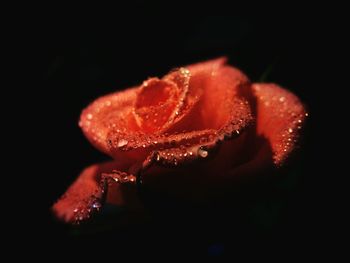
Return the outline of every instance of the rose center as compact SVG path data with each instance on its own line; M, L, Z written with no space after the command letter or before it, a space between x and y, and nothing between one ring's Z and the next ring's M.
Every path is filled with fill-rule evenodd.
M150 133L161 130L173 122L180 113L182 106L187 94L189 83L189 79L190 75L188 69L181 68L168 74L163 79L153 78L146 81L141 85L134 107L134 115L137 123L143 132Z

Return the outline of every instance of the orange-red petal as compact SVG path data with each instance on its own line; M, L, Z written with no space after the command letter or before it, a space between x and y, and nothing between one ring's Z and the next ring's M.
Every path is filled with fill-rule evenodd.
M138 88L129 88L127 90L106 95L96 100L85 109L83 111L81 115L79 125L82 129L85 135L94 146L105 153L110 154L107 137L109 132L114 129L120 132L124 132L132 133L138 131L139 128L134 117L133 110Z
M110 203L121 205L123 205L126 194L124 185L114 183L108 189L109 178L116 180L132 177L132 175L127 175L122 178L120 176L117 172L111 172L117 169L126 168L119 163L113 161L100 164L92 165L83 170L76 181L70 186L66 192L52 207L54 213L60 220L71 223L78 223L88 219L101 208L106 199ZM136 180L133 176L132 181ZM116 177L112 175L116 173Z
M283 88L275 84L263 84L258 83L251 86L256 99L257 123L257 135L265 137L269 142L273 155L272 157L275 165L281 165L293 151L297 145L300 133L304 125L307 114L304 106L298 98L294 94Z

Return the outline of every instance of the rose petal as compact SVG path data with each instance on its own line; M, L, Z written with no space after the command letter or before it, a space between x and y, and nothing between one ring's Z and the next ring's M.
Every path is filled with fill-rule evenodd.
M166 123L171 122L177 112L180 102L180 98L186 90L184 88L169 80L160 80L156 78L153 78L144 82L138 94L135 104L135 118L141 130L145 133L153 133L161 130Z
M127 175L121 178L119 173L110 173L116 169L125 168L120 163L114 162L108 162L106 163L93 165L83 170L77 180L73 183L62 197L56 202L52 208L57 217L65 222L74 223L78 223L90 218L93 213L99 211L107 197L107 201L110 203L121 205L125 204L125 199L129 194L129 189L124 185L114 183L108 190L108 194L106 197L106 193L108 184L108 178L115 179L112 181L121 180L125 177L131 177L131 175Z
M169 128L168 132L180 132L184 130L190 131L206 129L217 129L221 128L229 122L232 116L232 112L241 104L247 100L242 95L242 90L249 89L250 84L248 78L240 71L232 67L224 65L225 59L222 58L197 64L187 67L191 73L189 91L184 104L191 108L183 115L183 119ZM247 113L242 115L242 120L249 119L250 109L246 104Z
M107 137L107 134L113 129L114 129L120 132L126 132L131 133L139 130L139 128L134 117L133 110L134 103L137 95L137 88L131 88L124 91L110 94L97 99L82 112L79 124L86 136L93 145L100 150L108 154L110 154Z
M305 118L307 115L305 108L298 98L293 94L287 90L282 88L275 84L262 84L258 83L251 86L255 95L257 104L257 134L268 139L273 155L273 160L276 165L281 165L292 152L294 150L300 136L300 132L305 122Z

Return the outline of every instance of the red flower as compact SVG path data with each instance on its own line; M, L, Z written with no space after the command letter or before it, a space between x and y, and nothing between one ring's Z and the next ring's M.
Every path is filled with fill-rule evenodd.
M52 207L57 217L67 222L79 222L88 218L94 212L99 210L104 201L121 205L132 202L134 184L139 180L147 187L186 198L207 200L217 194L229 191L238 180L255 177L268 169L281 166L291 154L297 142L300 130L307 115L303 106L297 97L288 91L274 84L251 84L248 78L240 71L225 64L224 58L192 65L174 70L162 78L149 78L142 85L101 97L94 102L83 111L79 124L89 141L100 150L111 156L115 161L93 165L85 169L61 199Z

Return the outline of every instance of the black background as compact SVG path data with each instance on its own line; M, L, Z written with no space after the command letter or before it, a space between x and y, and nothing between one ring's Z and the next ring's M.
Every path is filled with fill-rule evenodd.
M46 87L43 91L50 102L47 110L50 117L42 116L48 131L45 161L45 173L40 177L43 206L40 229L43 234L41 240L64 252L81 248L94 252L108 251L114 255L134 254L164 254L168 256L189 254L201 256L235 255L243 251L248 254L267 252L286 251L290 255L300 252L312 251L311 247L324 245L333 226L328 222L332 204L327 203L323 190L324 183L320 163L322 159L319 143L323 135L318 133L325 117L323 106L327 96L328 84L324 78L329 72L326 61L334 54L334 37L339 27L316 9L286 9L255 12L251 11L245 12L232 11L231 16L197 16L176 11L170 14L159 7L159 3L149 4L138 3L126 10L126 16L119 16L124 12L119 10L115 16L91 14L90 23L81 23L77 31L70 35L58 25L53 26L45 35L43 46L48 47L47 67L44 76ZM101 95L138 84L149 76L161 76L175 67L227 55L230 64L239 68L247 74L252 81L257 81L267 72L265 81L278 83L294 92L307 106L310 116L299 157L286 171L291 179L280 183L281 195L266 194L256 195L254 205L243 202L225 207L225 212L207 209L193 209L173 204L158 213L146 224L101 230L94 225L78 230L61 224L54 219L48 209L66 189L84 167L108 158L92 147L83 136L77 124L81 110L90 102Z

